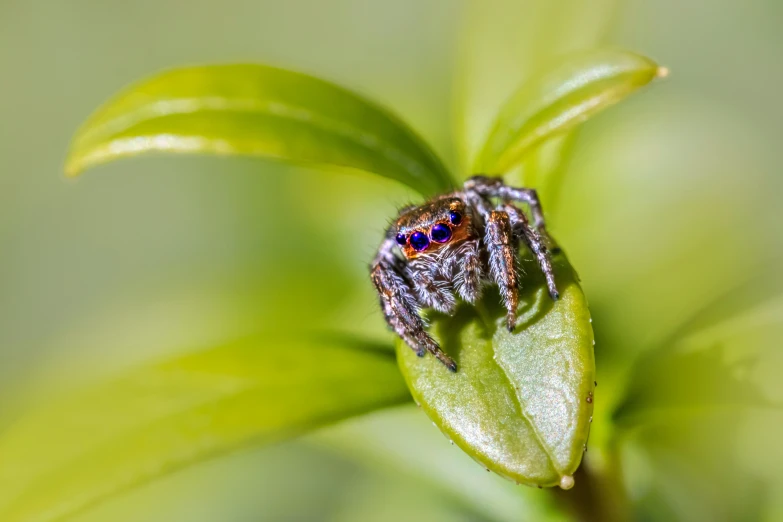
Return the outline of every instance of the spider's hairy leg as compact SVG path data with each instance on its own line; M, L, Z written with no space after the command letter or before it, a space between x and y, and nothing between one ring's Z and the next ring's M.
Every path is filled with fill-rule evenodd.
M507 310L507 327L509 331L513 331L516 321L517 308L519 300L518 293L519 278L517 270L517 251L509 215L502 211L491 211L486 219L485 237L486 247L488 252L490 273L497 284Z
M534 224L540 235L547 237L545 220L541 204L536 190L534 189L512 187L504 184L501 178L496 178L484 176L474 176L465 182L466 189L473 190L485 197L495 198L499 198L507 201L512 200L526 203L530 208L531 214L533 218Z
M421 357L428 351L433 355L453 372L457 370L456 363L443 352L438 345L429 335L416 309L411 303L413 296L400 274L392 267L382 262L373 265L371 276L379 295L385 318L392 329Z
M462 299L474 305L481 295L483 274L480 253L480 243L478 239L467 241L460 247L458 263L461 268L460 272L456 275L457 281L455 285L457 292Z
M387 238L382 244L371 267L371 278L380 298L381 306L386 320L389 325L421 358L428 350L451 371L456 372L457 368L456 363L443 352L435 341L426 332L424 323L418 313L417 302L399 266L401 262L392 254L393 241Z
M530 227L526 217L522 211L510 204L507 204L502 207L509 216L515 234L522 239L535 256L545 277L549 294L553 300L559 299L559 293L556 286L553 269L551 263L549 252L542 238L534 229Z

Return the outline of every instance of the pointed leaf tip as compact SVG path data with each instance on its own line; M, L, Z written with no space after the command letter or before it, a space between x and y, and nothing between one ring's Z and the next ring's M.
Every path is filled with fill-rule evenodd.
M527 153L551 137L563 134L604 109L620 101L657 77L664 78L669 71L645 57L624 51L610 50L598 50L568 58L557 66L533 78L522 86L503 107L476 162L476 171L502 175L518 164Z

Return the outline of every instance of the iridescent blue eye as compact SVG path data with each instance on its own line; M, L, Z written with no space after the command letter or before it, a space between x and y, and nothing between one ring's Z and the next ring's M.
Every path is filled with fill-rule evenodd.
M427 249L430 243L429 238L421 232L417 231L410 235L410 243L414 250L418 251L422 251Z
M397 234L395 239L398 244L401 245L401 246L406 244L407 240L406 236L403 234Z
M440 243L445 243L450 239L452 234L450 228L445 224L436 224L431 228L430 235L433 241Z
M459 225L460 224L462 220L462 216L460 212L456 211L450 211L449 216L451 223L455 225Z

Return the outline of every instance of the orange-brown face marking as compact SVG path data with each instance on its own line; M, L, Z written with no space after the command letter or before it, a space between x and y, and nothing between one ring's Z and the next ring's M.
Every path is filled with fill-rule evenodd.
M406 258L413 259L423 254L436 253L447 245L458 243L471 237L472 219L471 213L467 210L463 201L459 198L448 197L432 201L403 213L396 222L397 236L397 242Z

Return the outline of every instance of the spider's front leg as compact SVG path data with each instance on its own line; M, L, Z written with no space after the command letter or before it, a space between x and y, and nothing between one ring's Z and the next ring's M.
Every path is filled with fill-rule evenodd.
M553 300L559 299L559 293L555 283L554 274L548 250L545 243L539 234L535 230L531 228L524 213L512 205L507 204L502 207L509 215L515 234L522 239L535 256L545 277L549 294Z
M542 207L536 191L531 189L511 187L503 183L502 179L483 176L475 176L465 181L465 187L468 192L475 193L474 199L497 198L506 202L502 207L510 216L515 233L522 239L535 255L541 269L545 276L549 293L553 300L557 300L559 296L549 255L546 245L547 235ZM531 228L525 215L515 207L507 203L511 200L520 201L529 205L534 222L535 230Z
M417 301L399 266L401 262L392 252L394 244L393 240L386 238L382 244L376 257L371 266L371 278L380 298L381 306L386 320L390 327L421 357L427 350L452 371L456 372L457 368L456 363L443 352L435 341L426 332L424 323L418 313Z
M496 210L489 212L485 219L485 241L489 259L489 267L492 277L498 286L507 311L507 329L512 332L516 323L516 317L518 304L519 280L517 262L517 250L510 218L506 212Z
M520 188L508 186L504 184L501 178L496 178L484 176L473 176L465 182L465 189L473 190L484 197L497 198L507 201L517 201L525 203L529 206L535 227L542 236L547 237L545 221L543 212L540 200L535 189Z

